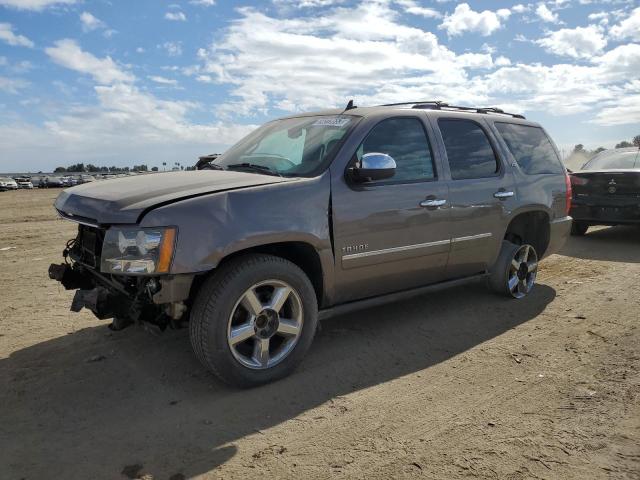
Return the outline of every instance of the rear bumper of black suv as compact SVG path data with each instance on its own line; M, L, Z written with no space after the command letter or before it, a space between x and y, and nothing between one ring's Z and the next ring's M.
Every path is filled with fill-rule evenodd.
M603 201L596 199L575 199L572 205L571 215L575 220L589 224L600 225L640 224L640 202L636 199L619 199Z

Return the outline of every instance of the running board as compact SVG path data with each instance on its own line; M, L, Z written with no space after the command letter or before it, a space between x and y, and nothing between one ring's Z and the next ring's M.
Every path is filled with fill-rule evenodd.
M364 299L351 302L320 310L317 315L320 321L331 317L348 313L354 311L378 306L407 299L424 294L466 284L486 278L490 274L486 273L482 273L467 277L438 283L426 286Z

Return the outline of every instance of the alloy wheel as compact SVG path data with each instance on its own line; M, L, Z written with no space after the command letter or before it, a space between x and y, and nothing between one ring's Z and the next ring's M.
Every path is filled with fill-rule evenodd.
M293 287L281 280L267 280L253 285L245 291L235 305L229 319L227 333L228 345L235 359L245 367L253 369L263 369L270 368L281 362L291 353L302 333L303 319L303 309L300 297Z
M535 249L530 245L524 244L515 253L512 259L509 267L508 282L508 287L509 291L514 298L521 298L527 295L533 288L537 274L538 266L538 258Z

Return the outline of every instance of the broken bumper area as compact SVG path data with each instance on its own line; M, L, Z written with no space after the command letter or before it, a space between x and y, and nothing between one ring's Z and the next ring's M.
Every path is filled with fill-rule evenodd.
M52 264L49 268L49 277L59 282L68 290L77 290L71 305L71 311L78 312L84 308L88 309L99 319L114 319L111 328L118 330L136 322L155 327L163 331L167 326L178 327L186 311L191 287L195 275L174 275L158 277L126 277L106 276L90 268L76 264Z

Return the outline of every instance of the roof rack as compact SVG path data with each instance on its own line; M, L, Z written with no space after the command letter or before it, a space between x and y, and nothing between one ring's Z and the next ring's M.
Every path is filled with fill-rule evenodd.
M411 108L418 109L448 110L453 111L466 111L484 114L491 113L495 113L504 115L508 115L514 118L525 119L524 115L506 112L500 108L494 107L470 107L450 105L448 103L438 100L430 100L428 101L404 102L380 105L383 106L395 106L412 105Z

